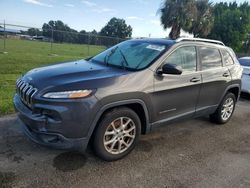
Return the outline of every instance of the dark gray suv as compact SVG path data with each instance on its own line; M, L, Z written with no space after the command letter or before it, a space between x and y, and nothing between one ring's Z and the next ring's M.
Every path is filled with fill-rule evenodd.
M120 159L129 153L135 146L140 134L145 134L158 125L164 124L185 118L192 118L205 115L210 115L211 120L216 123L223 124L229 121L234 111L235 106L240 94L242 69L237 60L233 51L221 42L212 40L182 38L177 40L157 39L144 39L128 40L108 49L90 59L52 65L32 70L16 81L17 92L14 98L14 103L22 123L23 130L30 139L37 143L61 149L77 150L84 152L90 142L96 154L103 159L109 161Z

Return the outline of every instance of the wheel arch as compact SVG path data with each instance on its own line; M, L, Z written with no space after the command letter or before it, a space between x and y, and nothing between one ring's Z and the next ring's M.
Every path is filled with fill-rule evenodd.
M239 84L233 84L229 86L228 86L225 91L221 97L219 103L218 103L219 105L222 101L225 95L229 92L233 93L235 96L236 100L238 100L240 96L241 89L239 88L241 88Z
M89 130L88 135L89 140L93 137L93 133L94 133L97 127L99 122L105 113L115 108L123 107L127 107L131 109L136 112L139 117L140 118L142 127L141 128L141 134L145 134L149 132L151 128L149 121L149 115L147 107L145 103L140 99L130 99L128 100L124 100L111 103L105 105L100 109L91 125Z

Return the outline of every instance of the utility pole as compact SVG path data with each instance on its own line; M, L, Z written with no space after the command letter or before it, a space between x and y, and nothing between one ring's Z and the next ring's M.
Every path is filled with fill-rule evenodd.
M53 27L51 27L51 41L50 52L52 56L53 46L53 36L54 34Z
M7 38L6 33L6 28L5 19L4 21L4 39L3 43L4 47L3 45L4 50L3 48L3 53L6 54L7 53L6 50L6 36Z

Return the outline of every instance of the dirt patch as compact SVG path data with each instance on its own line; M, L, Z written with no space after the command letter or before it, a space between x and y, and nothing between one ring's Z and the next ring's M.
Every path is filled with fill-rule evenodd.
M152 148L153 148L152 144L148 141L144 140L140 140L135 149L135 150L145 152L151 152Z
M87 159L84 155L77 152L68 152L60 154L54 158L53 165L56 169L64 172L73 171L82 168L85 164Z
M10 188L13 181L14 181L15 177L14 173L12 172L0 172L0 188Z

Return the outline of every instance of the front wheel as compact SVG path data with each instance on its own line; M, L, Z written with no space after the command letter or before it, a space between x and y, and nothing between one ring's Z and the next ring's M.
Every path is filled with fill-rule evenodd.
M122 107L124 108L117 108L105 114L101 120L95 133L94 140L93 144L95 152L99 157L107 161L112 161L117 160L122 158L131 152L135 146L135 145L138 140L141 130L141 123L139 118L137 114L132 110L128 108Z
M221 103L215 113L210 115L210 117L211 121L220 124L224 124L228 122L231 118L233 114L235 107L236 103L236 99L234 94L232 93L227 93L223 99Z

